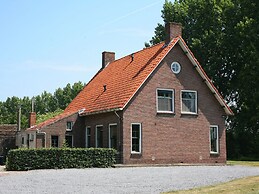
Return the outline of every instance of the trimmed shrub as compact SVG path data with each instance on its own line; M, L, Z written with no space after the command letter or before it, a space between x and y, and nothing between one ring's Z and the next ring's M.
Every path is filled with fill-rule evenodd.
M73 168L80 168L103 167L110 167L114 165L115 161L116 150L112 149L104 148L54 148L32 149L26 149L16 149L8 151L6 166L6 170L15 170L19 171L21 170L44 169L50 169Z

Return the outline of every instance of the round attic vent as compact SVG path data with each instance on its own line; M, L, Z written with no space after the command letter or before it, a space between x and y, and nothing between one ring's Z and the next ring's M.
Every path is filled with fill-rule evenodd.
M173 62L171 65L171 69L173 73L177 74L180 73L181 69L181 65L177 62Z

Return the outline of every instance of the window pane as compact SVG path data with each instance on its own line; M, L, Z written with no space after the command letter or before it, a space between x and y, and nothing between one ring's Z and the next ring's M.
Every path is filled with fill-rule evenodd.
M110 148L118 149L117 148L117 125L110 125Z
M51 147L59 147L59 141L58 143L59 139L58 136L51 136Z
M210 136L211 148L211 152L218 152L218 134L217 134L218 132L217 127L210 127Z
M72 146L72 136L70 135L66 135L66 144L67 146L72 148L73 144Z
M158 90L158 97L157 95L158 101L158 111L173 111L173 96L172 91L168 90Z
M133 124L132 127L132 152L140 152L140 132L141 134L140 129L140 125L138 124Z
M196 113L196 93L194 92L187 92L183 91L182 94L182 112L187 112Z
M98 148L102 148L103 146L103 127L101 126L99 127L97 127L96 130L96 147Z

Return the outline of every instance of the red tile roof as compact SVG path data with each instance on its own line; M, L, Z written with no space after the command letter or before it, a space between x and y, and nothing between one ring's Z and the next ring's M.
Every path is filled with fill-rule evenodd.
M27 129L26 131L34 131L36 130L44 127L57 122L76 113L78 112L64 112L60 114L41 123L38 124Z
M132 54L119 59L112 62L98 72L68 106L62 114L30 128L27 130L33 130L41 128L73 114L79 111L81 115L116 110L122 110L135 94L149 76L156 68L167 54L174 46L177 42L187 54L193 65L197 67L196 69L203 79L205 79L208 87L214 93L217 100L225 109L226 115L232 115L233 113L206 74L195 57L186 44L180 36L171 40L170 44L165 46L164 41L158 44L134 53L134 57L133 59Z
M68 106L65 110L65 112L78 111L81 109L85 109L84 113L88 113L86 114L97 112L118 109L122 109L136 92L150 74L158 65L168 52L174 45L178 41L178 37L171 41L171 44L165 47L163 42L153 46L134 53L134 58L132 61L132 55L129 55L110 63L93 78L78 95ZM106 87L106 92L104 89L104 84Z

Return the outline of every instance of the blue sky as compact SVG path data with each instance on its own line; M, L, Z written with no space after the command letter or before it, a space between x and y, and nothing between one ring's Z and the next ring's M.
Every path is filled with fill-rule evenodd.
M92 77L101 67L101 53L104 51L112 51L116 53L116 59L140 50L144 47L144 43L151 39L154 34L154 29L158 23L162 23L161 12L163 6L164 0L133 0L129 1L113 0L108 1L100 0L89 1L85 0L77 0L73 1L65 0L46 0L42 1L28 0L14 0L8 1L4 0L0 0L0 90L0 101L4 101L9 97L16 96L20 97L27 96L31 97L42 93L44 90L52 93L59 87L64 88L68 82L72 84L79 81L87 83Z

